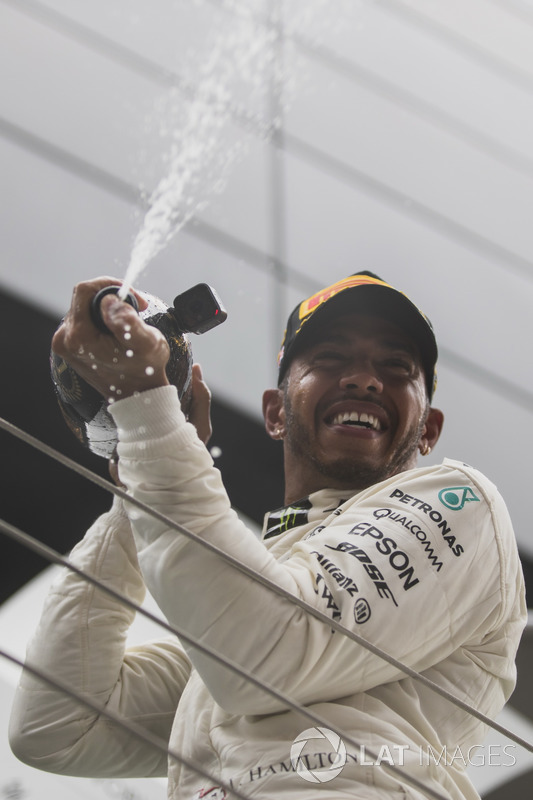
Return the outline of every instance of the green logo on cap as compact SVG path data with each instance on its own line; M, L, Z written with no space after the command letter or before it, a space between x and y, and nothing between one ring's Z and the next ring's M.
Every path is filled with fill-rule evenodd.
M466 502L479 501L479 499L470 487L451 487L440 491L438 495L440 500L448 509L455 510L461 510L464 506Z

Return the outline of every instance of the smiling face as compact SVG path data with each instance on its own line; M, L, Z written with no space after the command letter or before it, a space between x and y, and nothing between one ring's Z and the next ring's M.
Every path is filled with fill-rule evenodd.
M442 412L429 408L419 353L415 343L396 325L378 317L356 313L341 316L321 326L319 341L315 333L293 358L282 388L265 393L265 415L268 430L275 438L284 438L285 453L286 501L291 502L321 488L361 489L415 466L419 447L422 442L432 446L438 438L442 424Z

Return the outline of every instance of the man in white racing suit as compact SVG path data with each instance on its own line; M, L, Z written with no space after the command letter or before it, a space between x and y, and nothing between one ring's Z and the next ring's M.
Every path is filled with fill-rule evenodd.
M137 739L114 722L24 673L11 716L10 739L16 756L35 767L69 775L111 777L168 775L172 800L231 796L232 789L249 798L384 800L440 798L468 800L479 798L464 770L470 754L482 745L487 726L399 666L399 662L491 718L499 712L515 684L514 658L526 617L523 581L513 530L504 502L493 484L477 470L455 460L417 469L418 454L426 455L439 439L444 415L430 405L435 383L436 343L429 321L405 295L370 273L360 273L330 286L300 304L290 316L280 357L279 386L265 392L263 406L268 435L284 442L285 506L267 516L261 542L237 517L197 430L183 415L176 392L165 377L167 349L164 338L112 294L102 302L102 314L113 336L95 332L87 310L92 295L112 280L103 278L76 286L71 311L56 334L52 347L106 397L121 373L121 396L109 407L119 431L119 472L129 493L244 564L248 574L159 519L119 500L92 527L70 557L76 565L139 604L147 586L169 622L187 634L183 643L173 636L125 650L125 638L135 612L66 570L52 587L37 631L28 648L28 660L65 682L85 697L159 737L203 774ZM194 646L206 645L324 721L320 724ZM206 388L195 370L196 426L204 431ZM349 636L350 632L390 655L391 661ZM321 612L321 619L310 615L301 602Z

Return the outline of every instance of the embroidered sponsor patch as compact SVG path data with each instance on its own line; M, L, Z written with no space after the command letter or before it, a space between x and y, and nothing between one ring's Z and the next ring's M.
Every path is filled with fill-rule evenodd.
M354 606L354 619L356 624L362 624L366 622L370 619L371 615L371 609L369 604L367 600L363 598L359 598L356 602Z
M470 487L451 487L446 489L441 490L438 495L439 499L444 506L451 510L461 510L467 502L479 501L479 499Z

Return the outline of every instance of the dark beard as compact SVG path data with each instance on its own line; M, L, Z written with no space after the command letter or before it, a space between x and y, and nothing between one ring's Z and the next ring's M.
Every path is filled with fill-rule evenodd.
M291 449L296 456L312 465L318 473L325 477L324 488L331 487L361 490L387 479L412 467L419 445L426 419L426 414L418 426L408 431L400 442L391 457L378 466L371 466L355 459L343 457L332 461L325 462L317 456L314 450L314 443L309 433L294 414L290 402L285 396L286 426L285 446Z

